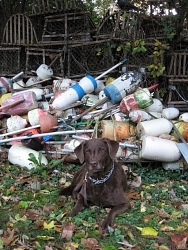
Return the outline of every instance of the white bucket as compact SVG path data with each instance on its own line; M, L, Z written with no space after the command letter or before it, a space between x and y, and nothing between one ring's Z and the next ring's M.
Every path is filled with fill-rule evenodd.
M163 108L163 104L162 103L159 99L153 98L153 104L149 106L146 108L144 109L148 112L157 112L161 113Z
M37 76L42 80L44 80L52 77L53 76L53 72L52 68L51 68L47 65L45 64L41 64L37 70L36 71Z
M179 110L176 108L170 107L172 108L166 108L162 110L162 113L163 117L169 120L171 120L177 118L179 115Z
M140 137L144 135L156 136L160 136L162 134L169 134L171 131L173 126L171 122L168 120L164 118L158 118L160 119L156 119L148 121L144 121L137 124L136 129L137 133Z
M158 161L167 162L174 162L179 160L181 156L181 154L176 144L176 142L169 140L164 139L152 136L143 136L142 139L142 147L140 153L140 157L143 159Z
M8 117L6 124L7 122L7 131L9 132L18 131L26 127L27 123L26 119L23 118L17 115L13 116L12 115L9 119Z
M184 113L179 116L179 121L181 121L188 122L188 112Z
M18 165L22 167L26 167L29 169L36 167L34 163L33 162L28 160L30 158L29 156L30 152L31 154L32 152L38 161L39 156L39 152L36 151L32 149L26 147L22 145L14 144L14 146L13 144L9 150L8 155L8 159L11 164ZM41 163L45 164L46 166L48 163L48 162L45 156L43 154L42 156Z

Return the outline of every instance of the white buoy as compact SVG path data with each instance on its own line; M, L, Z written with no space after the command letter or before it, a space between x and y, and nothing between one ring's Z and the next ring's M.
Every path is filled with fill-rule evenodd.
M186 112L180 115L178 120L181 121L188 122L188 112Z
M162 110L162 113L163 117L169 120L172 120L178 117L179 115L179 110L176 108L172 107L170 108L166 108Z
M146 135L142 137L142 146L140 152L140 157L143 159L158 161L167 162L174 162L179 160L181 156L181 153L178 148L176 142L169 140L164 139L152 136L148 136Z
M8 159L11 164L16 165L23 167L28 167L26 168L31 169L35 167L37 166L33 163L34 162L27 160L30 158L29 155L31 153L33 153L37 160L39 159L39 152L36 151L32 149L26 147L22 145L21 145L16 144L12 145L8 152ZM48 163L48 162L45 156L43 154L42 156L41 163L47 165Z
M88 94L93 92L97 87L97 83L95 79L92 76L88 75L81 79L79 83L72 86L67 90L57 96L54 100L52 104L52 108L58 110L60 110L67 107L73 103L77 101L82 99L85 94Z
M173 126L171 122L168 120L164 118L158 118L160 119L156 119L148 121L139 122L136 127L137 134L141 137L141 136L145 135L156 136L160 136L162 134L169 134L171 131Z
M45 64L41 64L37 70L36 71L37 76L41 79L44 80L52 77L53 76L53 72L52 68Z
M144 109L148 112L157 112L161 113L163 108L163 104L162 103L159 99L153 98L153 104L152 104L146 108Z

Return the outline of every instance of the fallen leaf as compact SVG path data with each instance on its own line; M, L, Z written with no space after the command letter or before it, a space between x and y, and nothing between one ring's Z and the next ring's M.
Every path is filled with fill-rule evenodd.
M134 190L132 189L130 189L126 194L127 198L131 199L140 200L141 198L140 194Z
M127 242L129 241L123 240L123 242L117 242L117 243L127 247L131 248L135 247L135 245L131 245L130 243Z
M160 230L164 232L174 231L176 229L167 225L163 224L162 226L161 224Z
M88 239L83 238L82 237L81 242L84 246L84 249L97 250L101 249L97 247L99 247L98 242L95 238L86 238Z
M145 202L142 202L140 208L140 212L145 212L146 210Z
M173 243L176 245L177 249L186 249L188 248L187 244L188 242L187 238L188 240L188 232L181 232L183 233L175 234L170 236Z
M69 223L67 224L63 227L63 231L62 232L61 237L66 239L68 241L71 239L74 231L75 225L73 223Z
M5 231L2 237L3 243L7 246L11 244L11 242L15 241L14 240L14 232L15 232L13 228L12 230L9 228L7 228L7 231Z
M158 235L158 233L154 228L150 227L144 227L143 229L142 227L141 234L141 235L145 235L156 236Z
M37 236L38 239L45 240L46 241L55 239L53 238L55 237L48 236L44 235L46 236Z
M49 229L47 230L54 228L54 221L52 221L49 223L48 223L44 221L43 225L44 229Z
M169 214L162 208L163 209L159 209L155 208L155 213L160 216L160 217L164 219L168 219L171 218L170 214Z

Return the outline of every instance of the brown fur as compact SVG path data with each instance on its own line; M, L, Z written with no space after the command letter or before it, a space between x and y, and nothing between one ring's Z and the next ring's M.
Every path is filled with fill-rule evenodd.
M72 181L71 185L65 188L60 191L60 195L64 195L67 196L72 195L76 202L75 206L70 213L70 217L75 215L87 206L88 202L101 207L107 207L111 208L111 209L106 218L102 224L102 228L106 230L108 226L113 226L114 219L117 215L126 211L130 206L130 202L125 196L125 192L127 184L126 176L122 168L114 159L119 147L119 143L115 141L106 138L100 139L91 139L83 142L75 149L75 153L77 156L81 164L84 163L80 170L76 173ZM114 169L112 173L108 179L105 182L104 179L108 174L112 168L114 163ZM95 180L102 180L102 183L96 184L91 181L90 177Z

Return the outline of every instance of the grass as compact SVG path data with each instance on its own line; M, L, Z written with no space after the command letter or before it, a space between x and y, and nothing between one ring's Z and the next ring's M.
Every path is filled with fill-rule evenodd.
M63 173L73 174L80 167L77 165L64 163L60 160L53 160L47 167L40 164L34 169L30 170L16 166L12 166L5 162L1 162L0 175L0 249L7 250L35 249L40 250L59 250L63 249L72 250L76 249L80 250L84 249L101 250L129 249L138 250L150 250L187 249L179 246L187 247L188 227L188 172L164 170L159 163L154 163L132 164L128 165L129 169L141 177L142 181L142 187L132 188L127 191L127 196L131 199L132 209L116 217L114 228L103 234L99 231L99 225L105 216L108 210L103 208L99 208L94 206L86 209L73 218L70 218L66 216L74 205L72 198L59 197L58 192L62 181ZM71 181L71 176L67 174L66 185Z

